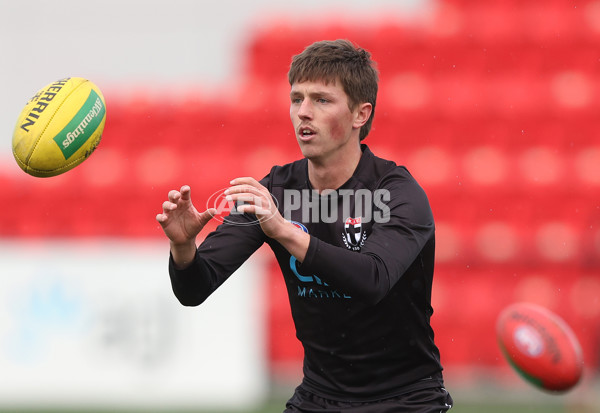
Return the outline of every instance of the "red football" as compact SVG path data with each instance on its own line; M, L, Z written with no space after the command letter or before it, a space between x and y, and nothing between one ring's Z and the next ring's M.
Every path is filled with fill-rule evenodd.
M564 320L549 310L541 306L528 303L515 303L504 309L498 317L497 326L497 336L500 348L508 361L520 375L533 384L541 389L553 392L565 392L577 384L581 377L583 368L583 359L581 347L574 333Z

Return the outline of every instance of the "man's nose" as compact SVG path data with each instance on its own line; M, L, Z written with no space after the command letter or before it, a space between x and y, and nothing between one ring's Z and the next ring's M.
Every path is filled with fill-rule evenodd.
M304 119L308 118L312 118L313 111L312 104L309 99L304 99L300 105L298 112L299 117Z

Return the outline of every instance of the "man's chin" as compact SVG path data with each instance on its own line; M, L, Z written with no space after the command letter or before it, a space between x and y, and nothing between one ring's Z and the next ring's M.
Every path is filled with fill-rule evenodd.
M298 140L299 148L305 158L310 158L310 157L315 155L315 150L314 145L312 145L306 142Z
M314 148L307 147L301 146L300 149L304 158L306 158L310 160L313 159L315 159L318 155L314 149Z

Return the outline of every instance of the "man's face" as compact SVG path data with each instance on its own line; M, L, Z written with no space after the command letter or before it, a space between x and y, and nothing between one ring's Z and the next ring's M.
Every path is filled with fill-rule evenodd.
M326 84L321 81L307 81L292 84L290 95L291 100L290 109L290 116L296 133L296 137L303 155L308 158L316 161L320 159L325 160L331 155L344 150L349 143L354 144L354 136L357 140L359 130L354 125L356 114L349 109L348 98L339 82Z

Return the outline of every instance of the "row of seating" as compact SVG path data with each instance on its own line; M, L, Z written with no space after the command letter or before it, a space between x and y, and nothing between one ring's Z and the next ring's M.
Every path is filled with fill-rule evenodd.
M518 13L527 10L527 6L490 8L486 3L469 7L470 15L464 16L464 10L458 11L447 3L437 10L441 15L426 16L407 26L397 15L390 16L390 23L378 21L370 28L368 20L359 25L348 23L318 26L310 31L303 30L300 23L283 19L274 24L266 25L251 39L245 67L248 73L268 79L278 79L286 73L292 56L314 41L325 39L348 38L370 51L380 67L382 79L398 71L416 71L427 74L462 73L469 75L519 72L545 74L568 69L580 70L589 73L597 73L596 45L600 39L599 7L593 4L574 7L564 2L560 10L554 10L564 21L547 21L539 20L523 25L530 33L520 32L516 26L519 18ZM539 3L539 10L553 10L544 3ZM505 13L513 13L513 17L507 17ZM573 10L577 18L571 18Z
M449 224L443 221L438 221L438 228L436 261L441 264L446 263L463 263L467 265L491 265L508 267L520 263L535 265L568 266L572 268L598 266L600 250L600 232L574 229L569 223L557 221L549 221L533 228L520 229L510 223L491 221L478 227L458 230L460 223ZM93 208L79 207L75 218L71 210L61 213L46 211L40 214L39 208L23 208L22 214L30 214L31 219L0 219L3 237L155 237L163 237L162 231L154 220L154 216L160 212L160 205L114 209L109 202L105 202L101 211L97 205ZM112 200L112 206L119 201Z
M531 265L568 265L572 267L585 266L594 266L600 264L600 230L594 228L600 223L599 216L586 218L580 225L576 225L571 221L551 220L532 223L492 220L474 223L467 219L450 221L437 220L437 240L436 261L442 263L462 262L468 265L487 263L493 265L513 265L517 263L527 263Z
M494 265L509 266L517 264L591 267L600 265L600 207L594 194L598 191L567 197L554 191L541 191L535 195L525 193L516 197L514 192L504 193L494 190L464 194L452 189L444 191L428 190L437 228L437 262L442 263L462 263L466 265ZM163 237L162 232L154 219L169 191L189 183L193 189L193 199L199 209L221 206L208 203L212 195L227 186L226 181L202 187L203 178L194 177L175 179L155 185L149 182L142 183L126 178L121 178L109 185L79 181L74 172L59 185L53 183L54 177L46 180L22 179L2 182L6 190L0 200L9 206L17 193L19 207L16 211L0 216L0 237L82 237L99 236L122 237Z
M405 166L427 190L443 195L449 192L484 198L499 191L516 196L535 195L541 191L545 194L593 199L591 191L600 187L600 145L576 147L565 154L550 146L526 146L512 149L500 145L486 144L463 148L461 144L453 148L450 142L445 145L432 145L427 142L407 144L388 142L373 136L366 141L375 154ZM230 138L232 144L198 145L187 148L173 147L166 142L155 146L142 145L137 148L114 147L115 137L108 137L84 164L70 174L38 182L22 176L14 162L10 162L10 170L5 171L8 186L12 180L22 182L34 189L68 190L71 184L82 185L80 193L122 186L126 182L136 186L134 190L140 193L146 192L148 187L163 187L183 181L194 181L208 190L217 190L236 175L247 175L261 178L268 173L272 165L288 163L302 157L294 137L290 137L291 144L261 143L256 145L242 144L236 147L234 138Z
M429 111L440 112L440 116L457 117L462 113L473 116L492 116L509 117L516 114L520 116L562 116L581 113L593 119L591 112L600 103L596 81L597 75L579 70L565 69L542 75L534 70L528 73L510 72L502 75L461 73L446 74L438 77L428 77L414 70L409 70L397 72L382 80L378 103L387 111L399 115L405 113Z
M597 74L567 68L543 75L533 69L529 73L509 72L500 75L485 73L474 74L451 70L441 76L429 76L418 70L408 69L390 73L381 79L376 112L385 116L377 116L377 123L396 125L405 117L415 115L446 122L465 117L475 122L491 118L498 118L510 124L529 119L549 118L569 122L581 119L591 122L597 120L595 109L600 103ZM128 132L134 136L149 134L169 133L200 134L204 129L208 133L218 133L219 129L236 131L252 123L280 126L289 126L289 85L282 74L280 81L255 77L246 78L237 92L231 92L231 101L226 103L203 102L158 96L120 96L118 92L107 91L107 115L115 128L132 128Z
M580 167L587 169L594 164L600 144L597 139L600 129L600 122L586 122L581 118L579 123L563 122L553 119L530 119L519 122L503 122L498 119L483 119L478 121L461 118L451 121L407 114L398 119L390 120L390 114L382 111L376 113L372 131L364 142L381 153L403 163L417 160L426 152L441 159L464 160L478 156L497 159L507 165L527 169L527 163L538 162L544 166L553 165L559 170L575 174L586 174ZM211 125L191 131L183 126L163 125L147 132L128 124L107 124L99 150L110 151L115 159L128 157L133 154L142 155L159 150L176 155L187 154L202 159L212 152L229 151L230 157L242 160L264 150L279 151L285 160L297 158L300 154L293 128L289 120L261 123L253 121L244 125L234 124Z
M541 2L535 1L521 1L517 0L480 2L471 0L451 0L439 3L440 7L435 10L434 15L441 21L445 16L449 16L453 24L454 29L453 33L470 33L479 37L493 36L500 41L504 38L539 41L557 40L557 36L568 38L583 39L600 35L600 7L597 1L590 0L574 3L567 0L553 0ZM435 30L435 26L431 25L430 31Z
M449 74L462 75L466 77L489 76L500 76L515 73L525 76L539 75L548 76L565 71L575 71L590 75L597 72L596 45L598 41L588 44L580 44L574 43L541 45L537 44L503 44L495 42L486 45L480 44L465 44L463 39L430 42L425 39L410 43L404 37L395 42L393 38L383 38L372 44L348 36L357 44L369 50L377 64L383 82L398 73L411 72L440 76ZM285 39L274 40L274 44L257 47L256 54L253 60L247 64L252 75L266 79L285 79L290 63L290 56L299 53L303 48L317 39L317 37L289 44ZM343 32L331 37L345 37Z

